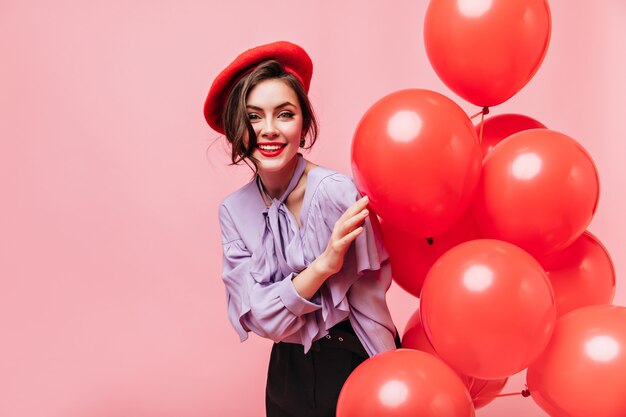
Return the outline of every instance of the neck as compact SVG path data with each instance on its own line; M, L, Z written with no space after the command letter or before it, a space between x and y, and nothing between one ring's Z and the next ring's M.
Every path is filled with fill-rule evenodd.
M296 155L285 168L280 171L272 172L265 172L259 171L258 175L259 175L263 186L268 195L273 199L281 197L286 190L294 174L298 160L298 156Z

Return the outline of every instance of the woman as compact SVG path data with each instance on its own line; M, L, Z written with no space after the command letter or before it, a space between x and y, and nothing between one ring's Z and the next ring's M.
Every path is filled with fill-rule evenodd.
M229 318L243 342L251 331L274 341L270 361L266 391L267 416L334 416L339 391L350 372L369 356L397 347L397 335L384 298L390 283L390 269L374 216L369 216L366 197L361 198L351 179L343 174L318 166L306 160L298 150L314 145L317 134L317 125L307 94L312 73L312 61L303 49L289 42L277 42L248 50L240 55L217 76L211 87L205 105L205 117L212 129L225 135L231 146L233 164L245 161L255 172L254 179L224 199L219 210L223 249L223 280L226 287Z

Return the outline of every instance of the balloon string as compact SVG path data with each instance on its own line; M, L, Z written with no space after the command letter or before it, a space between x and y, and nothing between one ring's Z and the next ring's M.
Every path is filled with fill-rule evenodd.
M478 396L479 397L474 398L474 401L484 398L488 399L491 398L505 397L512 396L516 396L520 395L524 397L527 397L531 395L528 389L525 389L520 392L516 392L500 394L493 396L486 397L482 397Z
M494 397L502 397L515 396L522 395L522 393L520 392L511 392L513 393L509 393L499 394Z
M482 114L483 116L489 114L489 107L483 107L480 112L479 112L475 114L470 117L472 119Z
M479 144L482 143L483 132L483 128L484 116L489 113L489 108L490 107L484 106L480 112L475 114L476 115L471 116L471 120L479 115L481 115L480 126L479 134L478 138Z
M478 140L479 144L482 144L483 133L484 119L484 112L482 112L481 115L480 128Z

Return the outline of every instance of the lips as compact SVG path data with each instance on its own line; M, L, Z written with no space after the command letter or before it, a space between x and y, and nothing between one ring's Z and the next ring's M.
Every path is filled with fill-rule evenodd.
M266 157L273 157L277 156L282 152L286 145L287 144L276 142L266 142L261 144L257 144L257 148L262 155ZM279 146L279 148L270 150L261 148L261 146L265 147L268 146L275 147Z

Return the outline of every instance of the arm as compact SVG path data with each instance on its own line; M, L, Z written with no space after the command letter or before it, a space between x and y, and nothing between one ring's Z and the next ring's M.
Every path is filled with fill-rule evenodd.
M308 267L293 278L293 284L297 292L305 299L310 299L318 290L325 281L331 276L341 270L346 252L352 243L363 231L363 227L358 225L363 223L369 214L366 208L369 199L365 197L357 201L344 212L335 224L328 244L324 252L309 265Z
M233 221L226 207L222 205L219 213L223 244L223 278L226 288L229 318L243 341L247 339L247 331L252 331L263 337L278 341L298 331L306 322L304 315L319 310L322 306L309 301L327 279L341 269L345 254L353 240L364 230L358 226L368 215L366 208L367 198L356 202L343 213L335 224L326 250L305 269L280 281L258 283L250 272L252 255L242 242Z
M293 274L278 282L256 282L250 271L252 255L241 239L227 208L222 205L219 213L223 245L223 272L222 276L226 289L229 318L243 341L247 339L247 331L252 331L263 337L279 341L296 332L306 324L305 315L320 309L321 305L309 301L324 282L341 268L345 253L353 240L363 231L357 226L367 216L366 199L356 203L345 212L336 223L326 250L305 269L297 274Z
M222 277L226 290L228 314L230 321L242 340L247 339L247 334L250 330L261 336L275 341L279 341L296 332L305 324L304 314L318 310L321 306L302 298L295 290L290 277L276 282L255 279L254 274L259 274L255 267L253 256L243 242L226 207L222 204L219 214L222 237L223 264Z
M375 215L368 217L364 225L365 230L356 238L347 255L341 271L333 276L327 284L331 290L331 299L326 304L331 311L340 306L342 310L349 310L350 322L370 356L395 347L393 336L395 329L385 299L385 295L391 283L391 272L387 253L382 242L378 223ZM325 194L316 204L316 208L322 216L325 224L332 225L352 203L360 197L359 192L349 178L342 175L334 175L329 177L323 189Z

